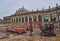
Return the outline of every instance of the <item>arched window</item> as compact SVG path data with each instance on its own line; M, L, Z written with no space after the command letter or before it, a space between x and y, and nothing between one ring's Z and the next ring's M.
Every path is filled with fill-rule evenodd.
M24 17L22 17L22 22L24 22Z
M28 17L25 17L25 22L28 22Z
M60 12L58 15L58 20L60 23Z
M51 14L51 22L55 22L56 20L56 14Z
M15 18L13 19L14 21L15 24Z
M32 22L32 19L30 15L29 18L29 22Z
M59 29L60 27L60 22L59 24Z
M33 21L36 22L37 21L37 17L35 16L33 16Z
M16 18L16 23L18 23L18 18Z
M38 21L41 22L42 22L42 16L40 14L38 17Z
M44 22L48 22L48 15L45 15L44 18Z

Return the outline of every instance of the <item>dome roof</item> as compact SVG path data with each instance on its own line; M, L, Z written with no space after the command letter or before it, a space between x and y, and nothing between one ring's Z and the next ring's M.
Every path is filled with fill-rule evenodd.
M17 11L22 12L28 12L30 11L25 8L24 7L23 5L21 9L20 7Z

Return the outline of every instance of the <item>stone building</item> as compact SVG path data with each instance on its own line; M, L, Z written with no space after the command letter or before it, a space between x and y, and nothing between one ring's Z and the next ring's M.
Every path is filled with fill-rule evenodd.
M32 11L34 10L30 11L28 10L23 7L18 9L16 12L16 13L13 14L13 15L5 17L2 19L6 22L3 23L10 25L18 25L23 26L24 25L28 26L30 24L28 23L32 21L33 22L39 21L37 22L39 22L43 25L46 23L50 24L48 23L54 23L55 27L58 28L60 27L60 5L59 7L57 3L56 6L57 7L50 8L50 7L49 5L49 9L46 9L42 8L42 10L38 10L37 8L37 11Z
M0 24L3 24L3 20L1 18L0 20Z

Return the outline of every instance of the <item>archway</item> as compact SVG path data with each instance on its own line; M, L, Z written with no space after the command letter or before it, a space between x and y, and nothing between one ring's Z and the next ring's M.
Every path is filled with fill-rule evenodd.
M40 14L38 17L38 21L41 22L42 22L42 16Z

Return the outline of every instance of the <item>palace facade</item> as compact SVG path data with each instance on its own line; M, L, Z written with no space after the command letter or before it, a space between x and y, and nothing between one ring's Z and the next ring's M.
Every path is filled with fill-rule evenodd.
M18 9L16 12L17 13L12 14L14 15L7 16L3 18L4 24L9 25L13 25L18 26L16 25L23 26L29 26L29 22L32 22L30 21L34 22L38 21L39 22L43 25L46 23L51 24L49 23L54 23L54 25L56 28L60 28L60 5L59 7L57 3L56 6L57 7L50 8L50 5L48 9L41 8L43 9L41 10L36 9L38 10L36 11L32 11L34 10L30 11L28 10L23 7Z

